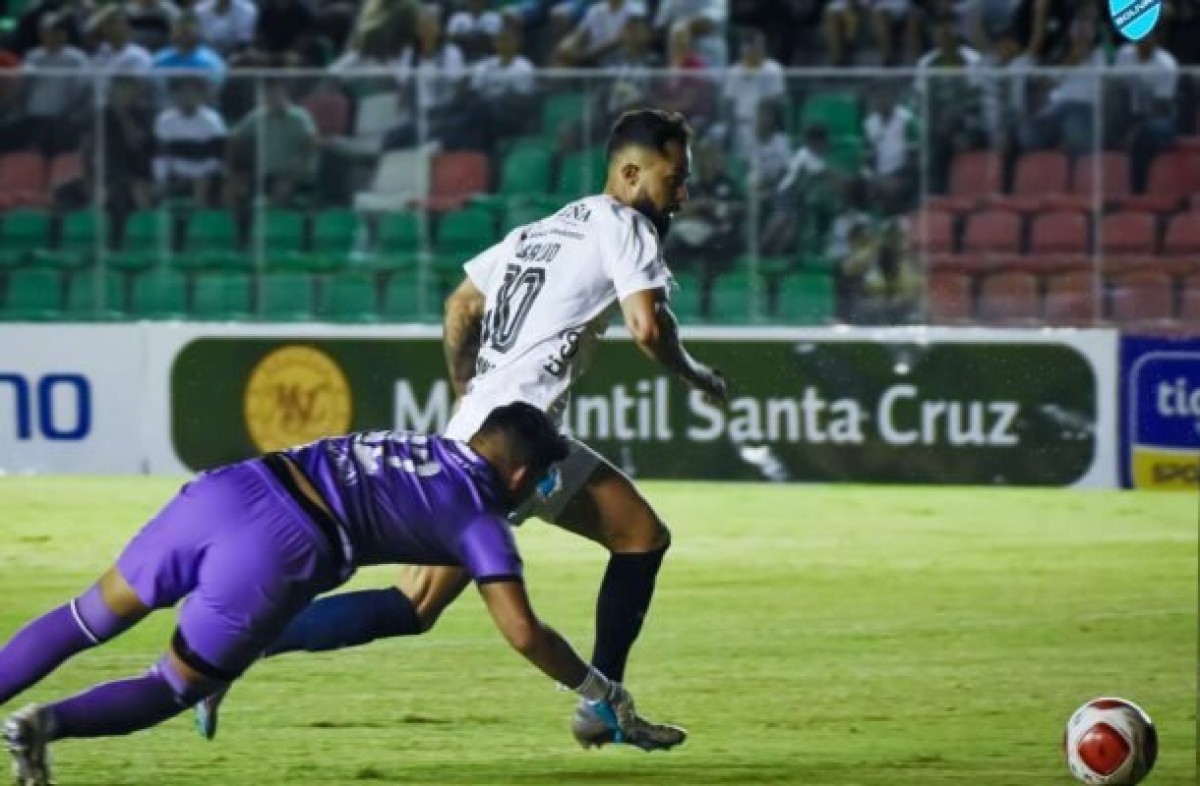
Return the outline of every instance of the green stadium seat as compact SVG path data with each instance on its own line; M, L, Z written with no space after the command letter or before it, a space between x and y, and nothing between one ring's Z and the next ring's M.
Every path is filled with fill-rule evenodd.
M198 275L195 280L191 312L193 317L204 320L226 320L245 319L251 315L251 284L250 277L243 273L215 272Z
M725 324L744 324L751 321L751 312L752 285L750 273L735 271L718 277L714 285L712 300L712 311L709 317L709 321Z
M322 318L340 322L373 322L378 320L376 283L373 276L349 273L332 278L324 288L320 302L319 314Z
M825 324L832 318L834 303L834 289L832 276L823 272L805 272L787 276L782 279L779 298L779 313L777 318L790 324Z
M510 228L531 224L544 218L552 212L547 210L542 206L535 204L518 204L509 207L505 215L503 226Z
M312 251L319 253L340 253L347 256L357 247L362 223L360 215L352 210L332 209L319 212L313 218Z
M66 316L75 319L113 320L123 318L125 310L125 277L113 271L106 271L98 276L95 270L79 272L71 277L68 288Z
M314 279L306 274L284 273L274 273L260 278L260 318L270 321L295 321L310 320L313 316Z
M468 208L463 210L445 214L439 222L436 247L440 254L460 256L464 262L497 242L495 219L490 212L478 209Z
M499 193L506 197L523 197L545 194L549 187L553 155L552 150L539 142L534 144L522 144L515 147L505 158L502 165Z
M381 317L383 321L396 322L417 321L440 311L440 305L431 289L426 289L423 308L422 303L421 281L416 272L404 272L391 277L385 288Z
M186 220L185 252L177 257L175 265L185 268L239 270L249 269L253 257L241 246L237 224L233 214L229 210L213 209L191 211Z
M275 255L295 253L304 250L307 218L304 213L293 210L271 208L257 211L257 227L263 241L263 251L268 258L268 265L272 264L271 260Z
M109 252L107 262L112 268L133 272L143 271L157 266L170 258L170 244L172 216L168 211L146 210L132 213L125 221L123 243L120 248Z
M62 275L56 271L40 269L14 271L9 277L3 308L0 313L6 320L52 320L61 318L62 282Z
M858 97L852 93L832 92L812 93L800 107L800 133L815 125L824 125L832 138L839 136L851 136L862 138L862 124L861 107Z
M850 174L858 172L862 166L863 146L863 139L858 136L843 135L834 138L830 147L828 158L831 167L843 173Z
M701 285L699 277L693 273L687 272L675 272L673 275L679 287L672 291L670 305L673 312L679 319L688 322L695 322L704 319L700 313L701 291Z
M187 282L185 276L177 270L159 269L137 276L133 281L128 312L133 317L148 319L170 319L183 318L187 311Z
M552 139L558 134L560 128L584 116L586 95L576 92L549 96L544 102L542 108L542 123L541 130L543 135Z
M603 186L606 173L605 156L603 147L596 147L586 151L564 156L560 164L559 174L555 193L566 199L576 199L598 192Z
M376 266L387 269L408 269L415 266L422 256L422 219L419 214L406 212L393 213L389 212L378 215L374 260Z
M35 251L34 260L38 265L63 269L76 269L90 265L96 260L98 244L103 240L105 219L104 215L93 210L81 210L68 213L61 220L61 236L57 248Z
M5 212L0 219L0 267L13 267L26 263L34 251L47 248L49 243L50 215L44 211L33 209L19 209Z

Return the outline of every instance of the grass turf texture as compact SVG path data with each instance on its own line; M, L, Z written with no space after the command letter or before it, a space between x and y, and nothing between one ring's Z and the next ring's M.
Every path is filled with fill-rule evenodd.
M646 714L687 724L693 738L677 752L649 755L626 749L582 752L565 732L572 702L504 646L472 592L429 635L326 655L297 654L257 665L231 695L218 741L207 744L194 735L189 715L131 738L61 743L55 749L59 784L146 786L201 784L656 784L1018 785L1070 783L1058 747L1069 712L1096 695L1120 695L1141 703L1159 723L1162 753L1148 785L1196 784L1197 504L1194 496L1023 490L851 488L646 483L644 489L673 528L676 542L660 578L660 591L631 667L630 684ZM179 484L161 479L0 479L0 640L20 624L85 587ZM519 534L536 609L585 649L590 647L593 599L605 560L599 548L532 521ZM174 614L165 611L104 649L85 653L9 707L62 696L92 683L144 671L167 642ZM361 573L354 585L382 584L391 571Z

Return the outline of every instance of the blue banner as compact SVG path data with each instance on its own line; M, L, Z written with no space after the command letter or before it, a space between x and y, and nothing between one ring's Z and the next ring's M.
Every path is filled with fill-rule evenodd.
M1191 490L1200 489L1200 338L1124 337L1121 350L1121 484L1127 488Z

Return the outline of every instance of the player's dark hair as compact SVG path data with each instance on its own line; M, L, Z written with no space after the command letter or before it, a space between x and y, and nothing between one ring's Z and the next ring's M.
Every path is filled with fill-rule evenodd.
M548 416L541 410L524 402L513 402L493 410L485 420L478 432L482 435L503 435L514 460L539 470L544 470L567 457L568 443Z
M692 138L693 131L682 114L659 109L638 109L628 111L622 114L615 123L610 133L606 151L607 159L610 163L616 154L627 147L634 146L644 147L664 154L668 143L674 141L686 147Z

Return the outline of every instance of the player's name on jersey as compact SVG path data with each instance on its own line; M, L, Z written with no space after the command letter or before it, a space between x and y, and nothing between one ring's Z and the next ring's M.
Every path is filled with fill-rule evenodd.
M581 439L603 441L667 442L680 438L699 443L729 439L735 442L783 442L819 444L862 444L873 440L896 446L927 445L1009 447L1021 444L1017 428L1022 405L1014 401L953 401L924 398L916 385L898 384L889 387L874 401L829 397L816 386L805 387L788 397L734 397L726 411L708 402L698 392L686 392L663 376L629 384L613 384L603 393L580 394L572 398L565 412L564 427ZM398 380L395 389L396 428L420 430L439 429L447 421L452 410L451 388L442 380L432 385L423 400L408 380ZM683 396L685 407L676 407L675 396Z

